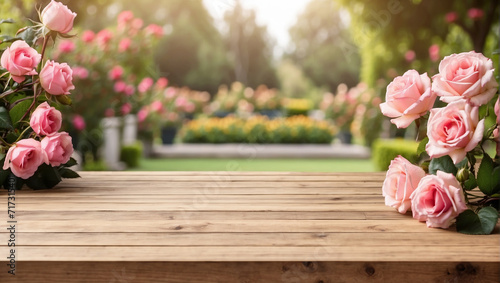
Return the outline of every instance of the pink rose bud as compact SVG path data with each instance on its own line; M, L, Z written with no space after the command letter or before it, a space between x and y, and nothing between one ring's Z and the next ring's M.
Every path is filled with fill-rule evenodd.
M89 43L93 41L95 37L95 33L93 31L89 30L85 30L82 34L82 41L86 42L84 43Z
M479 122L479 111L477 106L472 106L463 100L450 103L446 107L433 109L431 110L427 128L427 134L429 141L426 146L426 150L431 158L441 157L448 154L456 165L465 158L467 152L473 150L482 139L484 130L484 119Z
M154 82L152 78L146 77L139 83L138 88L139 92L143 93L146 92L153 86Z
M386 95L386 102L379 105L384 116L395 118L390 121L399 128L406 128L415 120L424 115L433 107L436 97L435 93L431 89L431 83L427 73L420 75L416 70L409 70L402 76L397 77L388 85Z
M73 72L73 78L85 79L88 78L89 74L88 70L86 68L78 66L72 68Z
M49 162L50 166L58 166L67 163L73 153L73 148L72 139L67 132L60 132L46 137L42 139L41 144L42 149L46 152Z
M69 40L64 40L60 42L58 46L58 50L63 53L69 53L75 50L75 45L73 41Z
M395 208L402 214L406 213L411 207L410 196L417 187L420 180L426 175L424 170L418 166L414 165L401 156L399 156L392 160L387 172L382 188L385 199L385 204Z
M118 52L122 53L128 50L129 49L132 42L131 42L130 38L123 38L120 42L118 48Z
M481 19L484 15L484 11L482 9L476 8L472 8L468 10L467 14L469 18L473 20L477 20Z
M123 74L124 71L122 67L118 65L116 66L115 66L109 71L108 75L109 79L113 80L117 80L121 78Z
M27 179L34 175L39 166L44 163L49 164L48 158L46 153L42 149L40 142L30 138L31 139L25 139L18 141L14 146L10 147L6 155L3 170L11 169L12 173L16 176L23 179Z
M435 44L434 44L429 47L429 58L434 62L438 61L440 57L439 53L440 51L439 45Z
M416 53L412 50L408 50L405 54L405 59L407 62L411 62L415 60L416 56Z
M126 115L130 113L132 109L132 107L130 103L126 103L122 105L121 110L122 115Z
M26 42L19 40L12 43L10 47L7 47L5 51L3 52L0 60L1 66L7 70L10 73L13 80L19 83L23 82L25 79L25 75L34 75L38 74L35 70L41 59L41 55L34 49L29 46Z
M497 91L498 84L495 79L494 74L493 63L491 59L486 58L483 54L472 51L458 54L453 54L444 58L439 65L439 73L433 77L432 89L440 96L440 100L448 103L459 100L465 100L469 103L479 106L488 103L493 97Z
M426 221L428 227L436 227L445 229L449 227L458 215L467 209L464 198L461 186L455 177L451 174L440 171L437 171L437 175L429 175L422 178L417 187L410 197L412 205L413 218L417 219L420 221Z
M41 136L50 135L56 133L61 128L62 120L62 113L53 107L51 107L47 102L43 102L45 103L40 104L32 114L30 121L30 125L33 130L37 135Z
M75 88L72 82L73 75L72 70L68 64L64 63L59 63L48 60L40 73L40 82L42 86L49 94L56 95L65 95L70 94L70 90L72 90Z
M499 126L500 124L500 95L496 102L494 107L494 111L496 116L496 122Z
M458 18L458 16L456 12L450 12L446 14L445 17L446 22L451 23L455 22Z
M163 89L167 87L168 83L168 79L164 77L162 77L158 79L156 83L155 88L159 89Z
M74 128L78 131L82 131L86 128L86 124L84 119L83 117L79 115L75 115L72 120L72 124Z
M52 0L42 11L40 15L41 17L41 21L45 27L53 31L63 33L67 33L72 30L73 26L73 22L77 14L73 12L65 5L59 2Z

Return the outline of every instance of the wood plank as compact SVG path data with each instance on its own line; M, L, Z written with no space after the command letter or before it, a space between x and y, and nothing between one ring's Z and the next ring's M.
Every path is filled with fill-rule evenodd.
M441 233L441 229L428 229L426 225L412 219L396 220L283 220L213 220L209 221L199 220L171 220L165 219L119 220L95 219L90 221L42 220L25 220L19 221L18 225L23 232L189 232L193 233L236 232L253 232L268 233L291 232L347 232L370 233L378 232L423 233Z
M17 257L19 261L93 261L126 261L135 262L158 261L219 261L223 262L234 261L344 261L352 262L361 261L371 262L408 261L409 257L408 245L398 246L329 246L325 245L314 247L281 247L267 246L263 247L231 246L191 247L139 246L122 246L118 247L110 246L25 246L18 249ZM498 245L477 247L472 244L468 246L445 246L439 249L434 246L411 246L411 257L413 261L420 262L444 261L449 262L468 262L472 259L477 259L481 262L500 262L500 255L498 251ZM8 248L0 246L0 254L8 254Z
M83 232L26 232L22 230L17 235L16 245L22 250L25 246L148 246L204 246L208 247L224 245L225 246L278 246L282 247L293 246L308 246L312 247L319 246L403 246L409 243L422 244L440 249L444 246L468 246L472 244L477 248L483 246L496 246L499 242L498 235L490 235L471 238L455 232L443 230L438 233L404 233L396 232L370 233L369 237L362 233L344 232L333 233L329 232L283 233L284 232L274 233L233 233L228 232L216 233L189 233L181 232L177 233L167 232L163 233L139 232L112 233L106 232L95 233ZM6 245L9 233L0 233L0 243Z
M61 261L53 262L25 261L18 263L16 281L23 282L64 282L68 283L87 282L156 282L185 283L196 282L212 283L229 282L239 282L243 283L264 282L314 283L325 282L372 282L376 283L411 282L497 282L500 275L500 267L497 263L457 262L315 262L157 262L69 262ZM13 280L12 276L4 272L0 272L0 282L9 282Z

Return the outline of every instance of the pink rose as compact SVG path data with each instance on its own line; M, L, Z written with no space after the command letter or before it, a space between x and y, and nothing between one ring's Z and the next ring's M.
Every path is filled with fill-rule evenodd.
M122 53L128 50L132 42L131 42L130 38L123 38L119 43L118 52Z
M440 50L439 45L435 44L434 44L429 47L429 56L431 60L431 61L435 62L439 60L440 56L439 54Z
M428 227L437 227L447 229L452 223L452 222L459 214L467 209L464 198L461 186L453 174L446 173L441 171L437 171L437 175L429 175L422 178L417 187L410 197L412 205L413 218L417 219L420 221L426 221Z
M75 115L72 120L72 124L73 126L77 131L81 131L85 129L86 127L86 125L85 121L83 117L79 115Z
M84 43L89 43L93 41L95 37L95 33L93 31L89 30L85 30L82 34L82 41L86 42Z
M492 60L487 58L480 53L476 53L472 51L467 53L454 54L445 57L439 64L439 73L433 77L433 82L432 87L442 101L449 103L453 101L464 99L468 102L479 106L488 103L493 97L497 90L498 84L495 79L493 72L494 72Z
M431 84L430 79L426 73L419 75L417 71L413 70L409 70L402 76L397 77L388 85L386 95L386 102L379 105L384 115L393 118L391 122L399 128L405 128L409 126L411 122L426 114L428 110L432 108L436 98L435 93L431 91Z
M472 8L468 10L467 14L469 18L473 20L477 20L481 19L484 15L484 11L482 9L476 8Z
M130 103L126 103L122 105L120 110L121 110L122 115L126 115L130 113L132 109L132 107Z
M147 91L153 86L154 82L152 78L146 77L139 83L138 88L139 92L143 93Z
M137 116L138 122L140 123L144 122L149 114L149 110L148 112L147 108L142 108L142 109L138 111Z
M148 35L152 35L158 38L162 37L163 35L163 29L162 27L155 24L149 24L145 29L146 34Z
M67 163L70 159L73 152L73 148L72 139L67 132L60 132L46 137L42 139L41 144L42 149L46 152L49 162L51 166L58 166Z
M53 31L63 33L67 33L72 30L73 26L73 22L77 14L73 12L65 5L59 2L52 0L43 10L40 15L41 16L41 20L44 26Z
M72 82L73 74L72 70L68 64L64 63L59 63L48 60L40 73L40 82L42 86L49 94L56 95L66 95L71 93L68 91L75 89L75 88Z
M53 107L51 107L46 101L38 106L31 116L30 123L31 128L33 129L36 134L41 136L50 135L56 133L61 128L62 118L61 112Z
M13 174L23 179L27 179L34 175L39 166L44 163L48 164L49 163L47 155L42 149L40 142L33 139L24 139L19 141L14 145L10 147L6 155L3 170L6 170L10 168Z
M168 79L164 77L162 77L158 79L156 83L155 88L160 89L160 90L165 88L166 86L167 88L168 83Z
M118 25L120 28L124 28L128 23L132 21L134 17L133 12L126 10L127 11L123 11L118 15L117 19Z
M429 141L425 148L431 158L440 157L448 154L456 164L463 160L467 152L473 150L483 137L484 127L484 119L479 121L478 106L472 106L462 100L448 104L445 108L432 109L428 122L427 133Z
M35 70L41 59L41 55L34 49L29 46L26 42L19 40L12 43L11 46L6 48L2 55L0 60L1 66L7 70L10 73L13 80L19 83L23 82L25 79L24 75L34 75L38 74Z
M401 156L399 156L392 160L387 172L382 188L385 199L385 204L395 208L402 214L406 213L411 207L410 196L417 187L418 183L425 175L425 171L418 166L414 165Z
M73 41L69 40L64 40L60 42L58 46L59 51L63 53L69 53L75 50L75 45Z
M126 96L131 96L133 95L135 91L135 87L132 85L127 85L125 88L124 92Z
M73 78L85 79L88 78L89 74L88 70L86 68L78 66L72 68L73 72Z
M104 113L104 116L107 117L114 117L115 115L115 111L111 108L107 108Z
M162 112L164 108L162 102L157 100L151 103L151 110L158 113Z
M104 29L97 33L96 38L97 43L101 49L103 49L107 47L107 45L112 38L113 37L113 33L110 30Z
M123 74L124 71L122 67L118 65L116 66L115 66L109 71L108 75L109 79L113 80L117 80L121 78Z
M125 90L127 86L127 84L126 83L122 81L119 81L114 84L114 91L118 93L125 92Z
M455 22L458 18L458 16L456 12L450 12L445 15L445 20L449 23Z
M411 50L408 50L405 54L405 59L407 62L411 62L415 60L416 56L416 55L415 51Z

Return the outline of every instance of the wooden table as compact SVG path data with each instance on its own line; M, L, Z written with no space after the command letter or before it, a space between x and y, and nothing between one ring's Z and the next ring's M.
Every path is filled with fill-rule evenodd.
M385 173L326 173L222 172L84 172L81 179L63 181L56 189L41 191L16 191L16 277L7 273L6 257L9 256L7 222L7 192L0 191L0 246L0 282L323 282L498 282L500 278L500 238L498 225L493 236L470 236L457 233L453 230L429 229L425 225L384 205L381 188Z

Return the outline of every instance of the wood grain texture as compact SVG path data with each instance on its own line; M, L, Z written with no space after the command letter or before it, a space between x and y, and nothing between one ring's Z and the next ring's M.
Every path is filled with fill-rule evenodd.
M473 236L458 234L453 226L448 229L430 229L412 218L410 212L403 216L385 205L380 190L386 173L309 173L287 172L82 172L82 179L64 180L56 189L41 191L21 190L16 192L16 281L8 274L5 259L10 250L6 245L11 233L5 229L8 220L6 212L0 214L0 282L367 282L500 282L500 237L498 224L493 235ZM7 208L7 192L0 191L0 207Z

